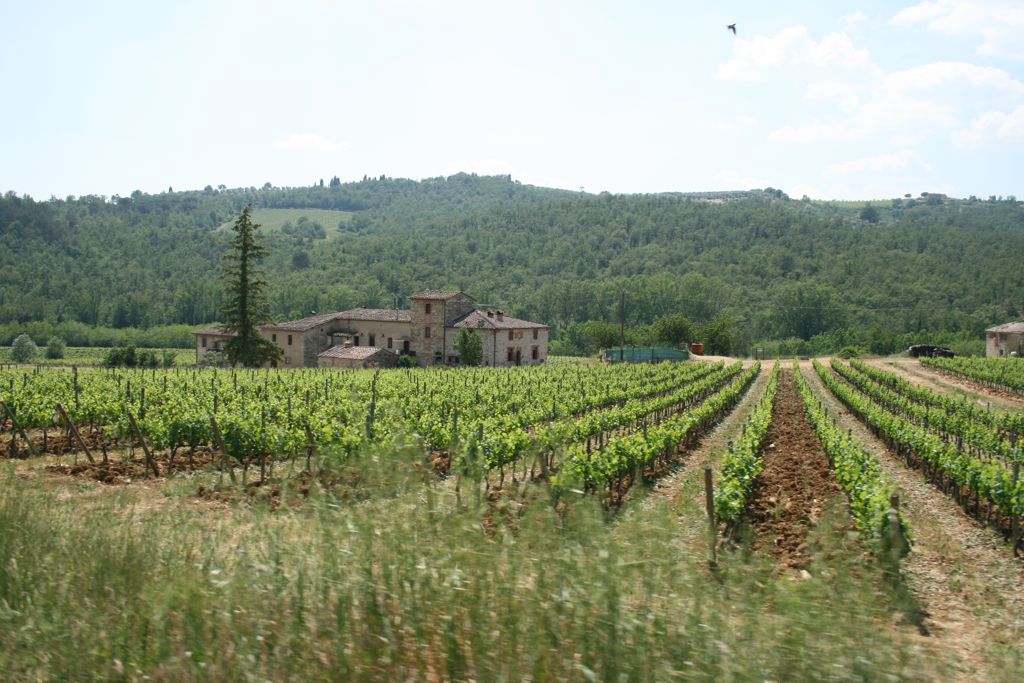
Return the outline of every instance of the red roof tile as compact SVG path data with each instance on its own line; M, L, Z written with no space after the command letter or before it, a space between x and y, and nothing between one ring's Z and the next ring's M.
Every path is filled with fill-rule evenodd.
M548 329L549 326L504 315L499 319L498 314L490 315L485 311L474 310L454 323L453 327L462 327L492 329Z
M221 325L215 325L209 327L194 331L193 335L208 335L231 336L238 336L233 332L226 332Z
M338 317L339 313L329 313L327 314L320 314L297 320L278 323L274 323L263 326L268 329L284 330L289 331L306 331L332 321Z
M411 312L407 310L393 309L383 309L357 308L335 314L337 319L390 322L411 322Z
M469 299L474 299L460 291L452 291L434 290L428 289L410 295L410 299L446 300L461 294L466 295Z
M325 351L317 355L321 358L332 358L354 360L365 360L382 351L390 353L381 348L373 346L342 346L338 345L330 348Z

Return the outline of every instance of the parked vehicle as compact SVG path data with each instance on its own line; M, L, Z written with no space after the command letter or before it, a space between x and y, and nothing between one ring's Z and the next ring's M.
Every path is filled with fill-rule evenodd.
M929 358L942 357L951 358L956 355L951 349L939 346L923 344L910 345L907 351L908 355L913 358L924 357L931 357Z

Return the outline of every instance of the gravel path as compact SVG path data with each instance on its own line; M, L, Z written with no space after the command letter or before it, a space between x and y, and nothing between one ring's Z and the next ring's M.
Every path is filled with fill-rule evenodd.
M888 358L867 360L866 362L888 371L895 372L908 380L942 393L955 395L977 401L982 406L990 404L997 409L1024 409L1024 398L1012 392L995 389L952 374L941 372L922 365L915 359Z
M932 645L941 651L953 653L961 664L961 670L952 673L957 680L1012 680L1013 672L992 663L1024 648L1024 563L1014 558L1007 545L997 533L968 517L951 499L929 483L920 472L910 468L898 458L831 395L820 381L809 363L802 363L803 371L814 391L837 417L840 425L849 430L876 456L886 474L899 488L903 513L911 523L915 539L912 551L903 564L909 587L926 612L925 625Z

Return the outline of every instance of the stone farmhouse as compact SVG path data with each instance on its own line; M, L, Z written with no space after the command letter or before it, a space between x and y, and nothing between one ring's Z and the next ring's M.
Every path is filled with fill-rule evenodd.
M998 357L1014 355L1024 358L1024 321L1017 321L986 329L986 357Z
M279 367L388 367L396 365L401 355L412 356L419 366L442 364L458 365L460 360L455 345L460 329L468 327L480 334L483 345L483 366L500 367L545 363L548 353L549 326L508 316L499 310L480 310L471 296L459 291L424 290L410 296L411 310L359 308L340 312L316 315L297 320L265 325L260 328L261 335L282 347L283 357ZM210 351L219 351L231 336L218 326L195 331L197 363Z

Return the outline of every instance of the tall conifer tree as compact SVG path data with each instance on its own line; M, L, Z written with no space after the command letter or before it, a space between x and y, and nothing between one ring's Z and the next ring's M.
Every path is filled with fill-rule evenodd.
M236 220L232 229L234 234L229 244L229 250L225 253L222 275L225 287L226 301L222 309L223 327L236 335L224 345L224 353L230 363L253 367L279 360L282 354L280 347L259 335L259 325L270 321L265 293L266 282L262 279L258 264L266 254L266 249L260 244L259 225L252 221L250 213L251 206L247 205Z

